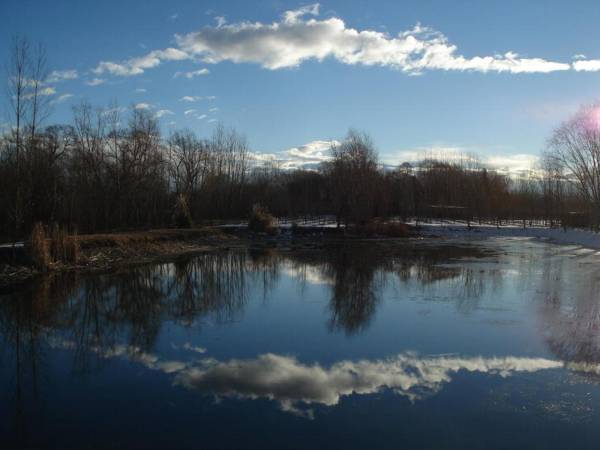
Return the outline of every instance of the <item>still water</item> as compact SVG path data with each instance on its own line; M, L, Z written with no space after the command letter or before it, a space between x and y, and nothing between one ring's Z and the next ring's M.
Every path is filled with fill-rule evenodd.
M10 292L0 292L0 448L114 449L376 448L493 449L523 448L597 449L600 444L600 256L592 251L528 240L499 239L464 242L409 241L398 246L378 242L289 251L265 250L210 253L175 262L131 268L117 273L61 276L42 279Z

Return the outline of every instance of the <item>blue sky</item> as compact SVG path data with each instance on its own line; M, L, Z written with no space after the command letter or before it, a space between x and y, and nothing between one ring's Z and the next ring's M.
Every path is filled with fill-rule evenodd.
M207 136L218 121L243 131L254 151L290 156L289 148L296 148L296 155L318 158L327 141L341 138L350 126L370 132L384 160L396 163L427 151L447 149L477 153L497 165L519 165L529 161L542 150L553 127L577 109L578 104L594 102L600 95L600 1L322 1L319 6L293 1L82 1L3 0L0 5L0 60L7 61L11 36L18 32L46 45L51 68L59 72L50 86L56 91L51 122L69 122L72 105L84 99L101 106L115 100L122 106L145 105L159 115L165 133L174 128L188 128Z

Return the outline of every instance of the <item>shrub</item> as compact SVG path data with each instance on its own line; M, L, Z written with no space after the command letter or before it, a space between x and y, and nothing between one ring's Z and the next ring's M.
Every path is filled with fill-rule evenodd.
M46 231L42 223L36 223L33 228L28 243L28 249L32 262L38 269L47 270L50 266L52 261Z
M274 234L277 232L276 221L274 217L270 214L266 208L259 204L255 204L252 209L250 216L248 220L248 230L256 232L265 232L270 234Z

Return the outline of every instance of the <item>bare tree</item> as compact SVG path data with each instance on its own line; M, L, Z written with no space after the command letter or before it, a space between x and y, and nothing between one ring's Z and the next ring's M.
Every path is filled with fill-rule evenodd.
M12 41L10 62L7 69L8 85L7 94L14 122L12 130L14 134L16 158L18 165L21 148L22 134L22 128L25 120L28 103L27 98L27 77L29 70L29 61L30 45L28 39L22 36L15 36Z
M549 155L557 166L564 170L566 179L573 181L582 197L587 201L591 208L593 226L597 229L600 224L600 103L582 107L577 113L555 130L549 142L550 151Z
M540 174L539 179L541 190L544 212L544 219L549 222L551 227L555 226L555 221L562 216L562 209L564 194L564 175L562 166L558 162L551 154L544 153L540 159L539 168Z
M327 171L331 186L331 194L339 226L341 220L348 222L362 222L372 217L375 186L378 180L378 158L371 139L367 134L358 132L351 129L342 143L338 145L333 145L331 149L332 161L327 164Z
M30 56L29 67L28 83L29 92L26 94L30 104L30 111L28 127L29 127L29 137L31 146L35 146L36 134L40 125L47 117L49 113L49 97L47 89L51 89L46 85L46 81L48 74L46 52L42 44L38 44Z
M10 209L10 213L14 224L16 233L18 234L23 222L23 211L21 185L21 167L23 128L28 107L27 90L29 66L29 57L30 47L28 39L22 36L15 36L12 41L10 62L7 70L8 82L8 86L7 93L12 115L13 124L12 129L14 144L14 154L15 174L16 185L14 195L14 203Z

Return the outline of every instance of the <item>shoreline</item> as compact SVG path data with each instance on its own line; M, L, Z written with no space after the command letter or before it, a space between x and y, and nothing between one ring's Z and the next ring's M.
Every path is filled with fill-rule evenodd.
M54 262L48 270L40 270L31 264L6 262L0 259L0 288L9 288L13 285L21 284L37 276L69 272L90 273L111 271L130 266L161 262L167 262L207 252L236 249L260 250L276 248L283 251L321 249L328 246L343 243L371 242L377 245L404 244L408 242L436 242L465 238L484 239L494 237L518 237L539 239L556 244L578 245L592 249L600 249L600 234L584 230L567 230L536 227L524 228L513 226L498 227L486 225L475 225L439 223L428 224L420 223L417 227L411 226L411 233L404 237L348 235L342 230L329 227L302 227L293 232L287 227L275 235L249 232L243 227L208 227L193 229L162 229L130 232L83 235L77 236L80 249L80 257L77 263ZM25 250L22 245L19 250L24 254Z
M0 287L4 288L19 284L40 275L73 272L85 273L110 271L125 267L173 260L207 252L236 249L260 250L277 248L286 251L317 249L343 242L356 242L368 240L381 241L404 241L413 235L399 238L378 236L369 238L352 235L344 235L344 231L331 228L321 229L317 227L303 228L292 233L288 228L275 235L247 231L246 227L205 227L194 229L164 229L118 233L80 235L76 237L80 250L80 256L77 263L53 262L47 270L38 269L27 260L26 247L22 244L18 246L4 245L5 254L4 259L0 258ZM11 252L19 255L10 262Z
M233 235L226 234L212 228L203 228L199 229L172 229L85 235L76 236L80 249L80 256L77 263L54 262L48 270L41 270L32 265L22 261L14 262L0 261L0 286L4 287L22 283L34 277L46 274L73 272L87 273L108 271L130 266L175 259L204 252L230 248L238 246L242 248L245 244ZM21 260L26 250L21 245L20 250L22 254Z

